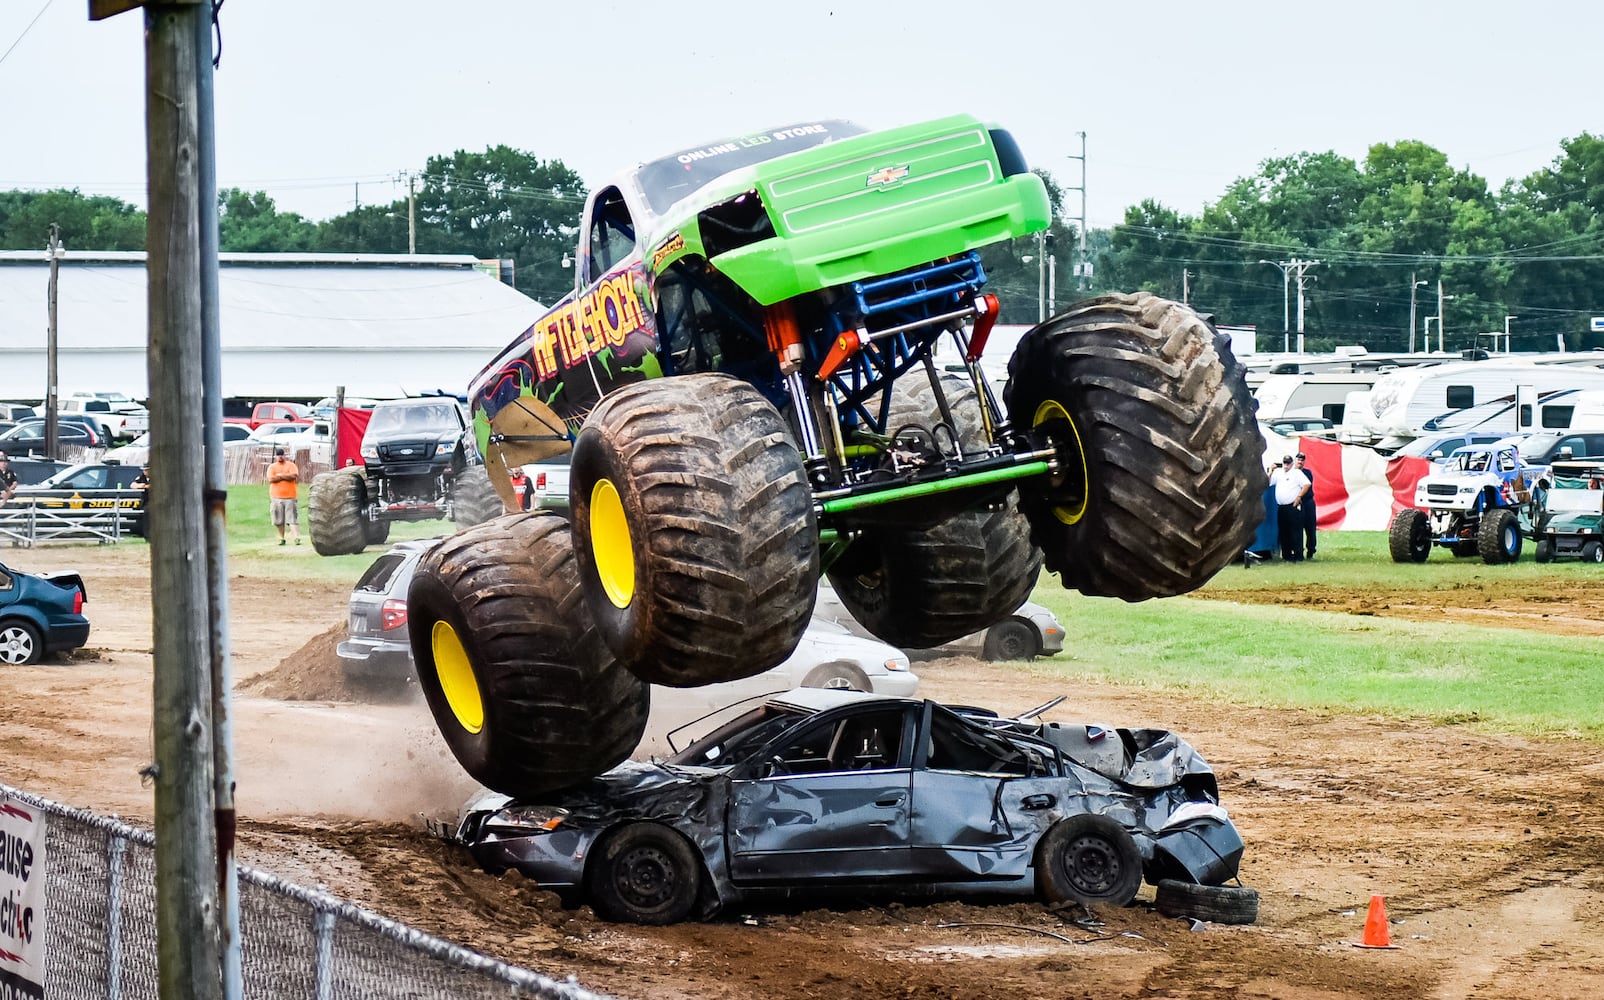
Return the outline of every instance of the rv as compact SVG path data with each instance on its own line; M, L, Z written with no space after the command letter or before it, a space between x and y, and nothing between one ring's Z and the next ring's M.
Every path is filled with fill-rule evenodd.
M1533 429L1540 416L1538 407L1555 394L1576 390L1604 390L1604 368L1537 364L1526 361L1487 361L1453 363L1394 371L1378 378L1366 397L1348 401L1341 439L1371 443L1380 450L1394 448L1426 432L1475 429L1516 433Z
M1270 374L1253 394L1257 404L1257 415L1260 420L1271 423L1285 419L1322 418L1336 424L1343 423L1346 402L1350 393L1368 391L1379 377L1377 373L1352 372L1345 374Z

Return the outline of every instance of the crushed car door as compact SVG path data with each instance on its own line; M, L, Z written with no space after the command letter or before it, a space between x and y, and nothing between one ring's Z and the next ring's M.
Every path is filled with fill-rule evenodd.
M799 731L762 762L752 778L734 780L727 829L733 879L747 883L901 877L909 873L909 801L911 743L908 706L877 706L827 717Z
M916 875L949 880L1017 879L1029 866L1034 845L1056 800L1062 781L1049 777L1049 762L1040 750L1022 744L930 703L922 743L918 748L912 778L912 816L911 859Z

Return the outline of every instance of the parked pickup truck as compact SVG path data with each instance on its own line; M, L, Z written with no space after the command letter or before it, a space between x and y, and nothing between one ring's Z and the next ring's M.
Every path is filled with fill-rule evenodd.
M313 422L310 408L298 403L278 401L256 403L249 417L224 417L226 423L244 424L253 430L266 424L279 423L292 423L309 425Z
M79 392L59 400L59 413L83 415L96 422L104 437L109 441L131 441L149 430L149 414L146 408L122 393L96 392Z

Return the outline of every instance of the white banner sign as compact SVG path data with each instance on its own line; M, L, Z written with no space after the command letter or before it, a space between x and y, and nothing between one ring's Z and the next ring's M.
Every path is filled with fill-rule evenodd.
M45 815L33 807L10 799L0 798L0 1000L38 1000L44 996L44 979Z

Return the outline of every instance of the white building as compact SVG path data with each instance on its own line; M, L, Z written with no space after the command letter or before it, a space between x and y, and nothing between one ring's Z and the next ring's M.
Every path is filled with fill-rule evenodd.
M219 267L223 396L231 398L318 398L343 385L349 395L383 398L439 389L462 394L473 377L545 311L540 304L475 266L481 262L467 255L224 254ZM143 252L65 252L58 276L58 393L116 390L143 400L147 391L147 286ZM0 251L0 399L39 400L46 392L49 266L44 251Z

